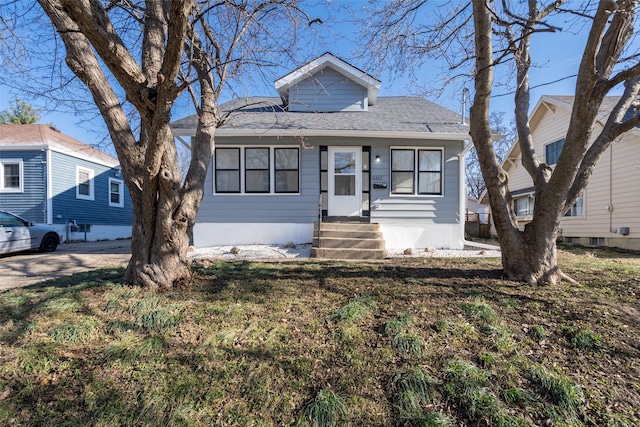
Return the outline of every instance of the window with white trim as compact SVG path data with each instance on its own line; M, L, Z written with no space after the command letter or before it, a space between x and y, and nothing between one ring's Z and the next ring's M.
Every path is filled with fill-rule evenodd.
M124 183L122 180L111 178L109 178L109 207L124 207Z
M216 147L214 155L214 185L215 193L246 194L268 194L299 193L299 148L295 147Z
M76 198L86 200L94 200L94 170L77 166L76 169Z
M545 145L545 160L548 165L552 165L556 164L559 158L562 151L564 145L565 139L561 139L559 140Z
M580 195L580 196L574 205L566 212L564 216L567 217L578 217L583 216L583 210L584 202L583 195Z
M528 216L533 215L534 203L534 197L530 195L526 195L522 197L518 197L513 199L513 204L514 212L517 217Z
M0 162L1 167L0 170L0 191L5 192L24 192L24 180L23 163L22 159L2 159Z
M422 195L443 195L442 177L443 169L443 149L396 148L391 148L391 194Z

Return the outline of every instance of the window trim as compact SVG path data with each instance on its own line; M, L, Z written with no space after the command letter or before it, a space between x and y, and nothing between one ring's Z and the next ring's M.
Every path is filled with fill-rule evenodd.
M561 138L557 140L556 140L544 145L545 153L545 162L550 166L557 164L557 162L561 154L565 142L565 138ZM561 142L562 143L562 147L560 148L560 152L557 153L557 158L553 159L555 160L552 164L549 160L548 151L549 148L553 146L554 153L557 149L556 145L560 143Z
M115 207L124 208L124 181L119 179L109 177L108 182L108 203L110 207ZM111 187L112 183L117 183L119 186L119 192L117 193L119 196L119 202L117 203L112 202L112 197L111 199L112 194Z
M528 193L524 194L520 194L512 198L512 208L515 215L519 219L531 217L533 215L534 205L534 200L533 193ZM529 200L529 205L530 213L523 215L519 215L516 209L516 201L525 199Z
M563 220L568 219L581 219L585 218L586 209L584 193L582 193L572 207L564 214L563 219ZM582 200L582 204L581 213L578 215L570 215L570 214L575 207L579 200Z
M95 173L94 171L95 170L80 166L76 166L76 199L95 201L94 183ZM89 177L88 184L89 182L89 195L85 195L80 193L80 171L88 173Z
M214 182L214 194L237 194L242 192L243 188L243 180L241 171L243 166L243 158L242 151L240 147L235 147L219 146L214 151L213 165L214 175L213 174ZM218 171L237 171L238 175L239 189L238 191L222 191L218 190L217 185L218 185L217 174ZM217 162L216 150L223 150L227 149L233 149L238 151L238 169L218 169Z
M271 192L271 165L272 161L271 154L271 150L267 147L258 147L249 146L241 148L241 150L244 162L244 181L241 185L241 189L244 189L244 193L249 194L267 194ZM265 171L265 169L268 173L268 181L267 190L257 191L251 191L247 190L247 176L248 172L255 171ZM258 169L250 168L252 169L246 167L247 161L247 150L254 150L256 149L267 150L267 168ZM241 171L243 162L240 161Z
M389 179L390 183L389 193L391 197L432 197L436 198L445 196L444 176L445 159L444 161L445 147L428 147L406 146L391 146L389 149ZM393 170L393 150L414 150L414 170ZM413 193L401 193L393 191L393 172L413 172ZM440 192L436 193L421 193L419 190L421 172L437 172L440 176ZM420 158L420 152L440 152L440 171L421 171L419 162Z
M216 173L219 169L216 168L216 163L215 150L212 157L213 169L212 177L213 181L212 195L239 196L264 196L287 195L300 195L301 180L301 151L299 146L285 145L258 145L252 144L250 145L220 145L215 149L238 149L239 153L240 163L238 172L240 181L239 191L230 192L217 190ZM263 148L269 150L269 192L246 192L246 149L254 149L256 148ZM276 185L275 179L276 173L281 171L297 171L298 185L298 190L294 192L277 192ZM298 156L298 169L276 169L275 153L276 149L296 149Z
M19 158L8 158L6 159L0 159L0 192L7 193L24 193L24 164L23 159ZM17 164L19 168L19 181L20 179L19 187L5 187L5 165L11 165L13 164Z

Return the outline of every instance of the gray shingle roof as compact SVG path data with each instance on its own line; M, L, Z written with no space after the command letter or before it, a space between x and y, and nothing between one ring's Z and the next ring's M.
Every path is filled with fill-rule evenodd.
M468 126L461 124L461 115L420 97L379 97L376 104L369 107L369 111L361 112L287 112L279 97L253 97L234 100L221 105L221 111L230 112L229 121L220 130L256 131L260 130L281 131L296 130L311 134L317 131L343 131L348 132L359 131L393 133L420 133L426 138L431 134L454 134L463 136L468 134ZM194 133L197 123L197 116L193 115L176 121L171 124L176 134L185 135Z

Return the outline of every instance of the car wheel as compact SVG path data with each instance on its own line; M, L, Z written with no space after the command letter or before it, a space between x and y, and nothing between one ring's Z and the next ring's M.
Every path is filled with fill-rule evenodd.
M40 246L40 251L45 252L51 252L55 251L58 245L58 237L53 234L47 234L43 239Z

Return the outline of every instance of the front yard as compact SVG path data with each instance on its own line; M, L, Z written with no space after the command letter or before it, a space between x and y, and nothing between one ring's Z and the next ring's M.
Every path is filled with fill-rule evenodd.
M561 425L640 425L640 262L637 257L600 251L577 253L561 252L561 267L583 285L566 284L534 288L503 280L497 259L399 259L376 263L350 263L309 261L278 263L203 261L193 265L194 278L172 292L156 294L118 284L123 269L102 269L47 283L43 286L0 293L0 425L116 425L255 426L282 425L423 426L492 425L496 426Z

